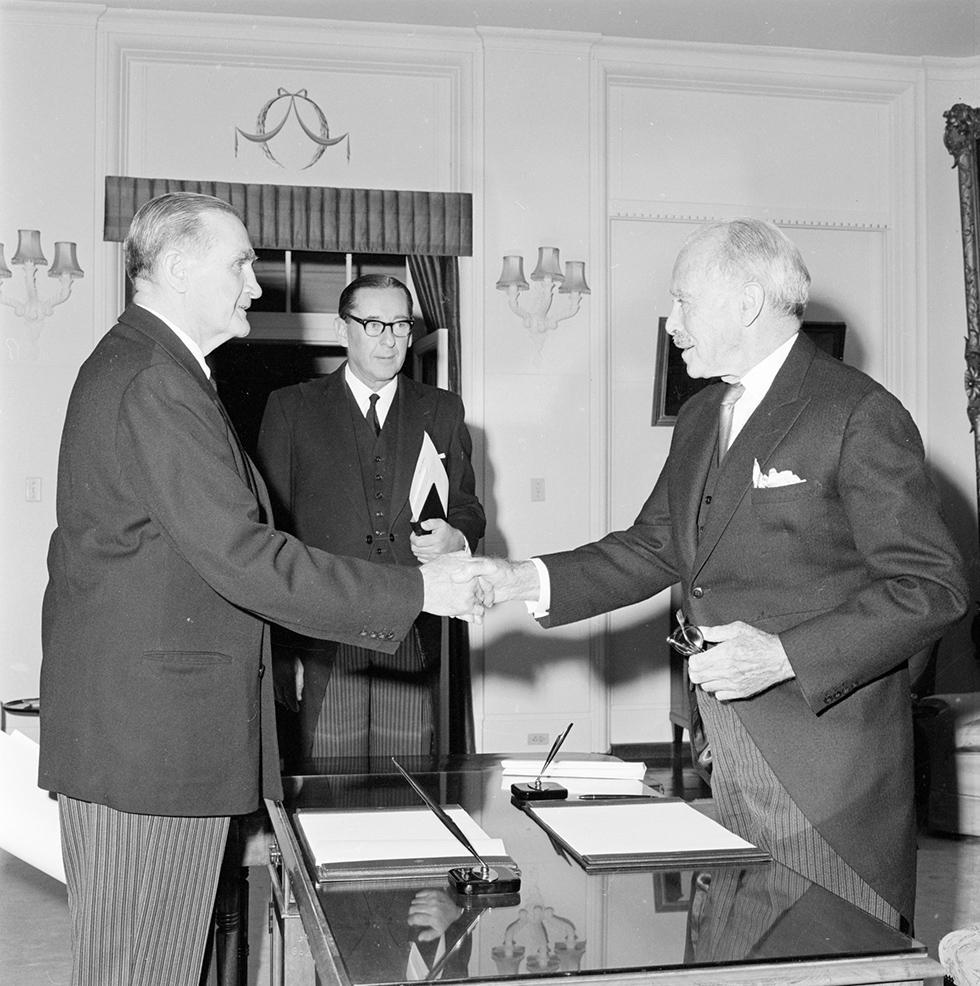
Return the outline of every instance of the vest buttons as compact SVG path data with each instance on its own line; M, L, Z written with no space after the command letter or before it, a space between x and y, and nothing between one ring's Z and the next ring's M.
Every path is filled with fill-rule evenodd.
M372 544L374 539L372 535L368 534L365 539L368 545Z
M704 590L701 586L697 586L692 589L691 594L693 598L699 599L704 596Z
M712 497L711 495L707 495L704 499L705 504L710 504L712 501Z
M374 478L375 478L376 481L382 481L384 477L380 474L376 474Z
M388 538L389 542L394 542L395 538L395 534L393 533L389 533Z
M383 499L384 495L382 491L377 491L374 495L375 500L376 499Z
M374 456L373 460L375 463L379 463L382 461L382 457L378 455Z

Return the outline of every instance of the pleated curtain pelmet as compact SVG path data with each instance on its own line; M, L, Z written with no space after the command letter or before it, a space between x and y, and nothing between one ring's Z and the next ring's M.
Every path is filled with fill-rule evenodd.
M444 256L470 256L472 252L472 197L470 193L337 188L107 176L105 180L105 207L104 240L120 242L125 238L132 218L141 205L160 194L175 191L193 191L212 195L232 204L242 218L254 247L264 249Z

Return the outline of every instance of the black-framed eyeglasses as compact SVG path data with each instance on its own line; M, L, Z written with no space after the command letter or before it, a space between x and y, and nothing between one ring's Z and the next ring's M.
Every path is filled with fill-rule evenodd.
M705 650L706 642L699 628L689 624L680 624L666 639L669 645L677 652L686 658Z
M386 329L391 329L394 338L406 338L411 333L415 318L410 317L391 322L386 322L376 319L363 319L352 314L344 315L345 320L350 320L354 321L362 326L367 336L372 337L380 337Z

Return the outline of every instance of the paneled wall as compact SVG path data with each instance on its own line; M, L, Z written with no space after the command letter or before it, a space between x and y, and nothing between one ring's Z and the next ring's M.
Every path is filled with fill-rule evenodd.
M102 180L105 174L473 191L474 257L463 261L463 385L489 527L485 550L514 557L569 547L629 523L655 480L667 451L671 429L650 425L657 316L667 314L670 265L685 234L703 219L752 212L780 221L804 251L814 278L812 316L848 324L847 358L880 379L906 401L940 459L943 487L965 547L976 556L972 451L957 377L964 325L954 180L942 158L940 109L946 100L980 101L977 64L661 43L621 43L584 33L422 28L236 17L106 12L98 5L6 2L0 9L0 72L7 97L1 107L0 235L10 251L17 227L40 227L49 250L54 239L76 239L86 277L44 326L35 354L24 345L24 322L0 307L3 475L0 526L4 541L0 699L36 694L40 659L39 616L47 538L52 528L57 443L69 389L78 366L113 319L123 298L118 246L101 243ZM603 750L609 743L667 739L665 658L667 599L658 599L566 629L544 632L516 604L495 611L473 632L477 734L481 749L534 750L528 738L575 723L568 748ZM584 259L592 291L577 314L541 339L528 334L495 287L502 254L517 252L532 266L538 245L559 246L563 259ZM270 145L281 165L234 132L256 130L261 109L280 92L304 92L323 109L331 135L350 134L350 142L330 147L308 168L312 150L292 119ZM969 685L972 666L963 638L946 659ZM25 478L42 477L42 502L24 501ZM279 122L288 100L267 109L266 129Z

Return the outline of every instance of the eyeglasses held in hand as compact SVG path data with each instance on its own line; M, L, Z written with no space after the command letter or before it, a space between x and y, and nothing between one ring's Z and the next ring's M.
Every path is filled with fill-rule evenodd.
M698 627L690 624L680 624L666 639L669 645L677 652L686 658L705 650L706 643L702 633Z
M380 337L385 330L390 328L395 338L405 338L411 333L414 322L414 318L401 319L393 322L386 322L376 319L363 319L349 313L343 318L356 322L362 326L367 336L372 337Z

